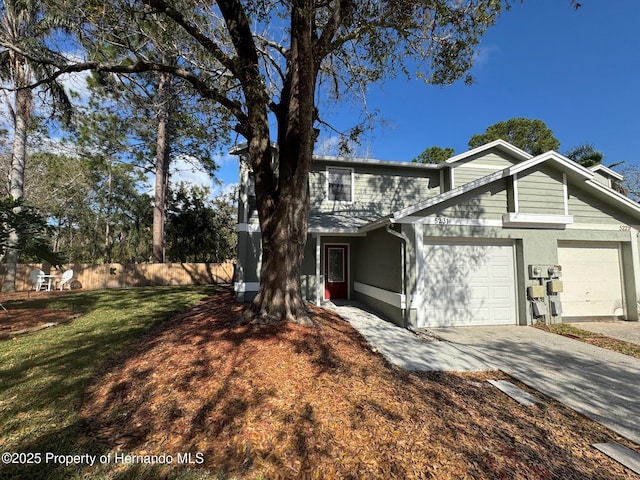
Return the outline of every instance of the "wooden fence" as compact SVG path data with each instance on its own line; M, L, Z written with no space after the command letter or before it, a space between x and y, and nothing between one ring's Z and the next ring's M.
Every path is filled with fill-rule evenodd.
M87 264L69 264L66 269L72 269L74 273L72 282L77 281L76 286L88 290L110 288L121 288L145 286L161 286L196 285L232 283L235 266L231 263L218 264L196 263L136 264L125 264L116 263L99 265ZM41 269L46 273L57 275L63 272L37 264L35 265L18 265L16 276L16 291L22 291L34 289L28 274L34 269ZM0 279L4 279L5 269L3 264L0 268ZM53 288L57 287L54 281Z

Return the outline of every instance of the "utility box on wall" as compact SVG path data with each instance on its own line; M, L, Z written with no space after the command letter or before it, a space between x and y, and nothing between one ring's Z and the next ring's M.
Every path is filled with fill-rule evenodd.
M546 273L543 266L537 265L529 265L529 278L532 279L543 278Z
M528 265L529 277L531 279L560 278L562 275L562 267L559 265Z
M531 286L527 287L527 296L531 299L536 298L540 298L544 297L545 293L544 288L542 285L533 285L535 286Z
M538 318L547 315L548 312L546 303L543 301L537 300L533 302L532 301L533 313L534 317Z
M554 295L563 292L563 282L559 280L552 280L547 282L547 293L550 295Z
M562 305L559 297L552 297L549 299L550 303L551 313L553 316L557 316L562 314Z

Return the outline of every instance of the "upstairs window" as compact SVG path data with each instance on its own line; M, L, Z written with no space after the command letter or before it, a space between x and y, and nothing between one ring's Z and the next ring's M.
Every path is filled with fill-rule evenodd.
M352 202L352 175L353 171L351 169L343 168L328 168L328 188L327 197L329 201L346 202Z

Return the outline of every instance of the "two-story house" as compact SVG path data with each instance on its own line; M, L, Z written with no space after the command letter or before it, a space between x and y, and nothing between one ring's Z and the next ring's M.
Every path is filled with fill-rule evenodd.
M308 300L319 305L328 300L355 299L401 326L526 325L540 320L551 321L615 318L638 320L638 298L640 290L640 256L639 249L640 205L614 190L611 182L623 180L619 174L601 165L588 169L553 151L535 157L499 139L435 165L315 156L310 175L311 207L302 276L303 292ZM234 151L241 156L236 294L239 301L251 300L259 288L260 234L252 187L251 173L242 149Z

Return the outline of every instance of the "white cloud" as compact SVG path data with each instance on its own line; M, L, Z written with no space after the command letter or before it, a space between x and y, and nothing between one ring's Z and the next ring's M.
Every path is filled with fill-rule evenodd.
M224 195L232 194L236 194L237 190L239 186L239 183L231 183L229 184L217 185L212 189L212 193L211 197L213 198Z
M199 166L196 159L191 159L181 156L172 161L170 169L170 181L172 185L176 185L181 182L202 187L213 188L213 180L209 174L203 168Z
M322 138L317 142L314 150L316 154L330 156L338 154L340 145L340 137L336 136L330 136Z
M79 72L61 75L59 80L67 93L74 92L80 97L71 101L84 105L88 100L90 93L87 84L87 79L90 74L89 70L84 72Z
M499 52L499 47L495 45L489 45L478 48L474 56L474 67L482 67L487 64L488 64L493 54Z

